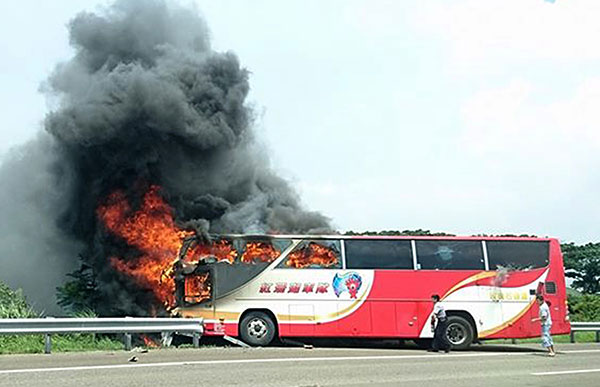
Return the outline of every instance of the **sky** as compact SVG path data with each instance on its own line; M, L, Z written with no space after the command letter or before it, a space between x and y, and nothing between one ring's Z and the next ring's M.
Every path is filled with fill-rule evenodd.
M357 1L195 0L195 5L207 20L215 50L235 52L250 73L251 91L248 102L256 112L255 129L258 141L264 143L275 170L295 185L306 207L326 214L340 231L426 229L463 235L511 233L550 236L578 243L600 240L600 205L596 196L600 189L600 51L600 1L554 0ZM72 55L65 24L80 10L95 10L106 1L66 0L51 2L22 0L17 3L0 2L0 157L35 136L52 105L40 90L54 66Z

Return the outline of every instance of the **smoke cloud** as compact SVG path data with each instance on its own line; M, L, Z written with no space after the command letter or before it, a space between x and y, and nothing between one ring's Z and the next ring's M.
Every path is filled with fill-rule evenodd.
M304 210L297 195L287 182L273 172L265 151L256 142L252 131L253 113L245 101L250 88L248 71L243 68L235 54L214 52L210 46L208 29L196 10L161 0L120 0L100 13L80 13L69 23L70 41L76 53L72 59L58 65L43 89L59 104L45 119L45 132L29 144L7 156L0 169L0 204L3 216L0 222L1 278L24 288L29 297L50 310L54 302L48 302L49 296L62 281L65 272L78 266L78 253L98 272L99 299L104 300L102 314L145 314L152 300L127 279L116 275L107 258L118 251L121 256L134 256L135 252L124 253L122 244L106 232L94 213L97 207L114 189L123 190L135 207L151 184L162 186L161 193L173 208L179 225L200 227L213 232L322 232L330 230L329 220L320 214Z

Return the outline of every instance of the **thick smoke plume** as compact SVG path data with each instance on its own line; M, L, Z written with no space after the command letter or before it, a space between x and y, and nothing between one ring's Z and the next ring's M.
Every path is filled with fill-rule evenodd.
M183 227L194 227L213 232L319 232L329 229L328 220L320 214L303 210L296 194L285 181L272 172L267 156L254 140L252 130L253 114L244 101L249 91L248 73L233 53L219 53L211 49L207 27L196 11L161 0L121 0L99 13L81 13L69 23L70 41L76 53L72 59L57 66L44 87L58 105L45 119L45 134L4 161L0 174L2 180L1 205L11 210L9 218L2 219L1 229L2 279L23 287L34 300L41 291L46 300L60 282L56 277L77 265L78 252L97 274L100 308L102 314L145 314L153 300L127 279L116 275L107 258L117 252L126 259L136 254L107 232L96 216L96 208L113 190L123 190L134 205L139 202L150 185L160 185L161 193L174 209L177 223ZM38 278L50 273L59 273L41 284ZM12 203L23 204L11 209Z

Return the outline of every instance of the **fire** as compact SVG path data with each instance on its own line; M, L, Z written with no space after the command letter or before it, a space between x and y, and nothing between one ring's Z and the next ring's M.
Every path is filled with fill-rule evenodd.
M209 278L209 273L204 273L194 276L188 276L185 281L185 301L189 303L198 303L211 298L211 288Z
M280 255L280 251L274 248L271 244L263 242L247 242L245 250L241 257L241 262L244 263L267 262L271 262L275 259Z
M175 286L172 278L164 278L162 274L168 271L180 248L185 237L193 233L179 229L174 223L172 210L160 195L160 187L152 185L143 198L141 206L138 210L133 211L127 198L123 191L114 191L103 204L98 207L97 214L109 231L125 240L127 244L136 248L141 255L133 259L125 260L118 257L112 257L108 260L115 269L133 278L139 285L152 291L155 297L165 305L172 305L174 301L174 292Z
M108 259L114 269L129 276L142 288L150 290L159 302L168 308L175 306L175 295L174 264L185 238L192 236L194 232L181 229L175 224L172 209L161 196L159 186L153 185L145 194L138 209L133 209L124 191L114 191L97 209L97 216L111 233L121 238L139 254L137 256L126 258L113 256ZM239 255L230 240L220 240L210 244L195 244L188 250L183 258L183 265L192 268L200 262L221 262L234 263ZM211 286L208 273L187 275L185 281L185 300L190 303L200 302L211 297ZM271 262L281 254L270 243L260 242L247 242L245 251L240 258L242 263L251 264L257 262ZM329 263L332 257L337 262L335 255L329 257L326 250L320 251L320 246L315 245L315 258ZM305 258L297 257L298 262Z
M141 337L144 343L144 346L148 348L158 348L159 346L155 341L148 336L144 335L141 335Z
M338 263L337 255L330 249L324 246L322 246L316 243L310 243L309 245L302 249L291 252L285 265L296 268L303 268L315 265L326 267L332 266Z
M224 262L233 263L237 257L237 252L229 241L225 240L220 240L209 245L203 244L199 244L190 249L187 253L185 259L188 263L195 260L206 259L212 257L219 262Z

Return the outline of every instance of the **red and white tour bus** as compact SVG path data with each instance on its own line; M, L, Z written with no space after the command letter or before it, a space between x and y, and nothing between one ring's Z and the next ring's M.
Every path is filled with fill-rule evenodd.
M564 271L559 241L549 238L498 237L396 237L284 235L230 235L215 237L210 244L197 240L195 246L184 246L202 252L202 259L178 266L185 267L176 278L177 315L188 317L203 317L205 322L206 335L238 336L251 345L268 345L275 337L330 337L403 338L425 343L432 337L429 321L434 307L429 296L438 293L449 317L447 337L456 349L466 348L474 341L486 339L536 337L540 332L539 324L530 321L539 314L535 294L543 294L551 304L552 334L565 334L571 332L568 317Z

